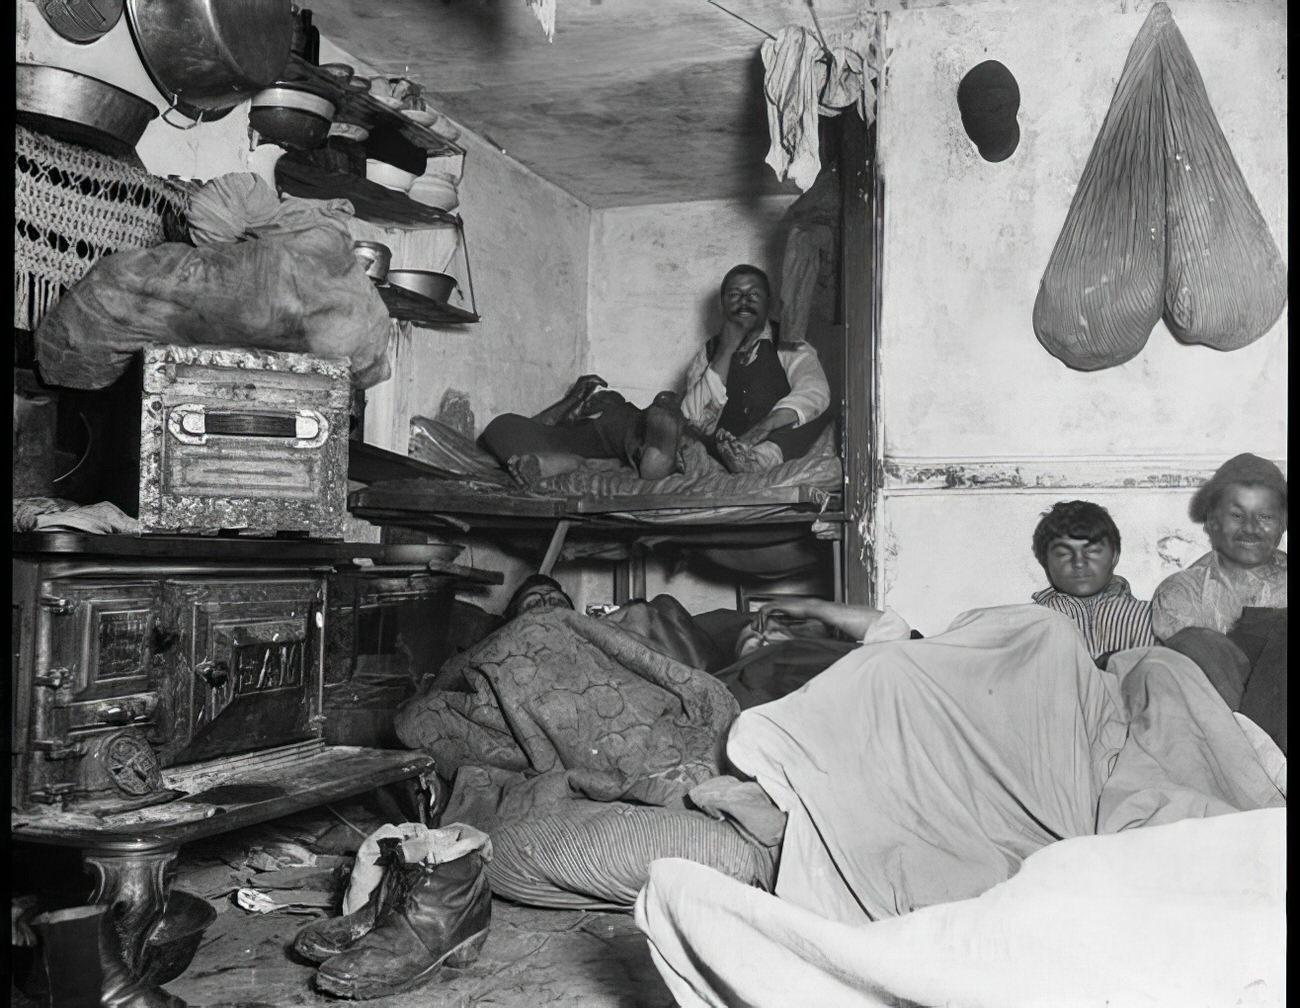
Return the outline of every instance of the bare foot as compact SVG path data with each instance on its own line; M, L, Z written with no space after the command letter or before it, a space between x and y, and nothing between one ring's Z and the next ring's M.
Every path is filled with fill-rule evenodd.
M535 454L515 455L508 460L507 469L513 480L520 486L529 487L541 480L541 470L540 461Z
M764 466L751 447L743 443L728 431L718 430L715 436L715 447L719 458L727 469L734 474L760 471Z
M685 421L680 411L667 408L661 405L653 405L644 410L645 433L639 456L634 460L641 478L650 480L661 479L682 469L682 434Z

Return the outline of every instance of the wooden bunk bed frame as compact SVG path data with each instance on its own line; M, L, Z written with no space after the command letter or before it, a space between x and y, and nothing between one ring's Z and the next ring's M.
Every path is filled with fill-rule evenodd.
M614 602L645 595L645 559L656 545L735 546L754 545L756 529L783 538L794 532L836 541L833 575L836 599L843 599L842 539L845 520L840 495L808 486L769 487L749 493L710 498L707 507L684 505L682 495L608 495L600 497L476 492L448 479L434 466L354 441L349 478L369 484L349 494L349 509L355 516L376 524L427 532L499 535L546 545L538 571L549 574L567 545L570 559L615 560Z

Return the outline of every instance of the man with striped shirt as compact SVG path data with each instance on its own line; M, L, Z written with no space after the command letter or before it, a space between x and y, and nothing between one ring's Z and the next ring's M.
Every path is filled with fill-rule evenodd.
M1091 656L1103 668L1112 651L1157 644L1151 625L1151 602L1134 598L1125 579L1114 574L1120 555L1120 532L1106 509L1092 502L1077 501L1059 502L1043 514L1033 536L1033 552L1049 578L1050 586L1032 595L1033 602L1068 616L1078 627Z

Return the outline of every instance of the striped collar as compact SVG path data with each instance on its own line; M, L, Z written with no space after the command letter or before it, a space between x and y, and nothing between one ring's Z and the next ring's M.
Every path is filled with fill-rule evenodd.
M1074 596L1050 586L1035 593L1031 596L1033 602L1042 605L1058 599L1070 599L1079 604L1087 606L1105 600L1131 597L1131 589L1126 579L1117 575L1113 575L1107 586L1095 595L1087 597Z

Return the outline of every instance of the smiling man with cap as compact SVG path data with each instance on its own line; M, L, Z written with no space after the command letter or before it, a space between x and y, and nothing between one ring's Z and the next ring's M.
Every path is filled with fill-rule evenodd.
M1202 524L1214 548L1187 568L1168 577L1157 587L1152 600L1152 622L1157 637L1166 642L1184 628L1197 627L1227 634L1248 607L1283 609L1287 608L1287 556L1278 546L1287 528L1287 481L1276 464L1246 452L1229 460L1195 493L1189 511L1191 519Z

